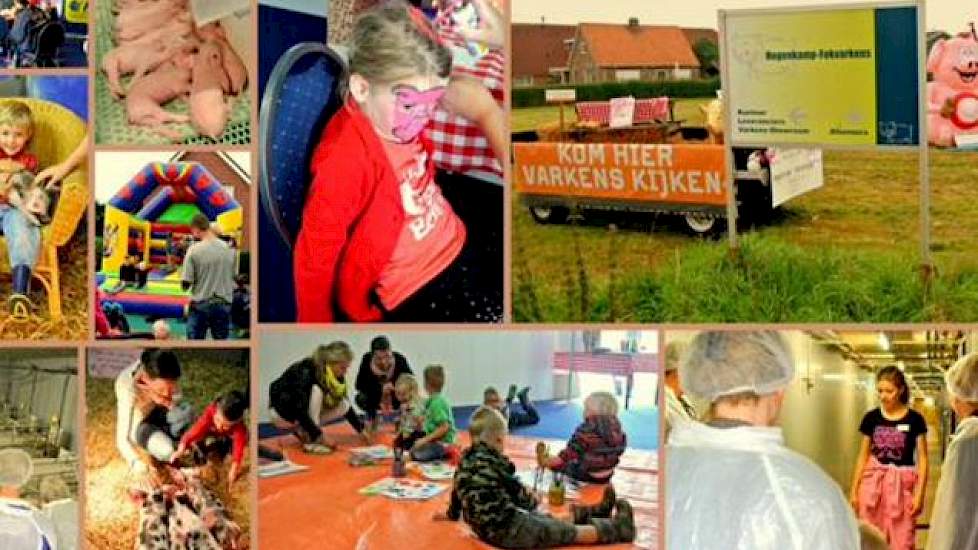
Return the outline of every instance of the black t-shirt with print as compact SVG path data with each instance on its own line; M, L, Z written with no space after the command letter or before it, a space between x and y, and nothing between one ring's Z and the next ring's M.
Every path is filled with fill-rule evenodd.
M860 425L859 431L870 438L870 452L880 463L901 466L914 466L917 437L927 433L927 425L922 415L912 409L908 409L907 413L901 418L895 421L885 418L880 408L876 408L866 413Z

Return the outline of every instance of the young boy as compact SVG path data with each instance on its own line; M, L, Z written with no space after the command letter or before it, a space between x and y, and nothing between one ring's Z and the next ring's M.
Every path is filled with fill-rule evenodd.
M394 447L409 451L417 440L424 438L424 403L419 394L419 388L416 378L410 374L402 374L396 380L394 387L394 392L399 404L400 413L397 423L397 434L394 441Z
M243 393L235 390L224 395L207 406L199 419L182 437L176 451L171 459L171 463L176 461L184 455L196 444L205 455L214 453L222 462L230 450L232 461L228 474L228 490L241 475L241 465L248 442L248 432L243 421L243 415L248 406L247 399Z
M596 506L574 508L575 525L536 511L537 500L515 476L515 466L503 453L507 432L505 420L497 410L482 406L472 416L469 429L473 445L465 450L454 478L450 505L445 515L437 514L434 519L464 520L484 542L502 548L541 548L561 545L630 542L634 540L635 531L631 505L623 499L615 499L613 491L606 490L602 502Z
M451 407L446 398L441 394L445 381L444 368L440 365L430 365L423 370L424 384L428 397L424 405L424 431L426 435L416 440L411 449L411 458L419 462L439 460L448 457L449 453L448 446L454 443L456 432L454 425L454 419Z
M38 161L35 155L27 151L26 147L33 134L33 118L29 107L23 101L5 100L0 103L0 228L6 239L10 265L12 269L12 291L8 301L10 315L26 317L34 306L28 297L32 269L38 258L41 239L40 229L28 220L26 216L7 202L9 175L22 170L37 172Z
M607 483L612 476L627 443L626 436L617 417L618 409L617 401L612 394L605 392L593 392L584 401L584 422L578 426L567 445L556 457L541 456L540 461L542 466L562 472L579 481L594 483Z
M525 426L534 425L539 422L539 414L528 397L529 387L525 387L517 393L516 385L510 385L505 402L501 399L497 390L491 386L484 390L484 405L498 410L508 421L508 429ZM514 398L518 398L523 411L517 410L511 405Z

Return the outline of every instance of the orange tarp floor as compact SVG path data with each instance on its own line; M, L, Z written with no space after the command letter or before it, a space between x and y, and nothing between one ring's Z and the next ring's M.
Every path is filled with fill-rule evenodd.
M324 431L342 447L331 455L315 456L302 453L297 440L291 436L264 439L260 442L269 447L283 450L291 462L311 467L306 471L259 480L258 518L259 546L280 548L327 548L369 550L385 550L401 548L474 549L493 548L477 539L464 521L434 521L432 515L447 510L450 497L450 481L446 482L447 490L428 501L395 501L382 496L363 496L358 490L391 474L391 460L385 460L374 466L353 467L348 464L349 448L362 445L350 427L344 423L329 426ZM601 546L610 549L657 549L659 537L657 454L653 451L628 449L614 475L613 484L619 497L628 499L633 506L638 535L634 544L618 544ZM541 439L512 436L507 438L506 453L519 469L529 469L535 465L534 445ZM585 484L579 488L579 501L585 504L595 504L601 500L602 486ZM569 505L551 509L544 502L540 509L563 519L570 518ZM392 435L387 427L374 442L391 445ZM563 448L564 441L545 440L553 452ZM468 433L459 431L458 444L468 446ZM594 548L594 546L573 546L567 548ZM419 475L412 469L411 478Z

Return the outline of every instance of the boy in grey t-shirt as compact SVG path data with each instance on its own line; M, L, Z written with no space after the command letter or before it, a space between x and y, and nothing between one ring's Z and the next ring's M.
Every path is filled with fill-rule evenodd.
M228 339L230 328L230 313L233 294L236 263L234 250L217 236L211 228L209 220L203 214L196 214L191 222L191 231L195 239L200 241L190 246L184 259L182 275L183 289L192 291L192 299L188 316L187 331L189 339L205 339L209 327L214 340Z

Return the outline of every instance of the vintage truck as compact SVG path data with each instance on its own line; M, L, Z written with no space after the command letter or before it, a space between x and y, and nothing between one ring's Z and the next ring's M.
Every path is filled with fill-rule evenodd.
M594 211L645 212L679 217L689 232L698 235L717 235L725 229L727 199L725 150L722 144L709 143L705 128L685 127L674 121L654 121L623 128L593 126L513 133L514 160L513 175L514 188L534 219L540 223L564 223L572 214L585 216ZM739 220L746 224L764 222L773 214L770 171L763 157L751 149L734 149Z

